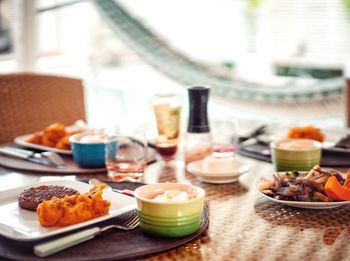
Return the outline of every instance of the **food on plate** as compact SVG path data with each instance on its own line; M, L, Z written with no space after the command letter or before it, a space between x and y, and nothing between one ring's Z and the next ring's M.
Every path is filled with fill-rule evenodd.
M349 199L345 197L333 197L329 191L340 191L338 186L333 184L336 181L341 186L341 184L349 184L350 180L346 182L342 176L337 170L322 168L318 165L316 165L308 172L291 171L287 172L279 172L273 175L273 179L263 179L257 184L257 188L266 195L275 199L282 200L313 202L325 202L341 200L350 200L350 187L349 190ZM330 190L331 187L335 190ZM348 171L348 176L350 175ZM332 182L332 184L328 183Z
M162 202L169 202L180 201L184 201L195 198L196 197L195 194L194 194L179 190L165 190L163 193L159 194L152 199L153 201Z
M33 187L25 190L19 195L18 200L19 206L22 208L35 211L36 210L38 205L44 200L49 200L54 196L58 198L62 198L67 195L77 195L79 194L77 190L63 186L53 185L45 186L47 185L41 185L43 186Z
M288 130L287 137L290 138L297 138L312 139L318 141L323 142L325 138L325 136L321 131L320 129L315 127L311 125L307 125L309 126L299 127L295 127Z
M108 213L111 203L107 200L103 199L102 196L103 190L106 186L104 183L99 185L95 186L87 192L83 194L68 196L61 198L54 197L50 200L45 200L40 203L37 209L37 213L38 219L41 225L46 227L59 226L66 226L82 222L97 217L105 215Z
M54 123L44 129L44 132L42 137L42 141L43 145L51 147L55 147L59 140L65 136L66 134L65 127L63 124L59 123Z
M42 132L38 132L34 133L31 137L29 137L26 141L33 144L38 144L38 145L42 144L42 140L41 142L43 134Z
M55 146L55 148L65 150L69 150L71 149L71 145L69 140L69 136L67 135L65 136L59 140Z
M345 181L343 185L333 176L328 179L325 185L325 192L329 198L330 198L334 200L350 200L350 169L347 173L347 176Z
M42 131L34 133L34 134L27 139L26 138L26 142L39 145L42 145L54 148L65 150L69 150L71 149L71 145L69 139L69 137L76 133L81 132L81 129L72 127L66 127L61 123L53 123L47 127Z

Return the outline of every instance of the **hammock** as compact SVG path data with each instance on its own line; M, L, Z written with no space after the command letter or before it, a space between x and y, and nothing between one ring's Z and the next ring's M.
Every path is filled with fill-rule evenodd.
M171 47L157 35L147 28L138 20L127 11L118 1L112 0L95 0L94 3L102 17L110 26L115 33L143 59L157 70L179 83L186 86L196 84L203 84L211 86L211 91L213 95L229 98L241 101L250 101L259 102L267 104L281 104L311 102L319 102L325 100L338 100L343 91L343 80L341 77L337 78L324 79L316 80L306 86L304 85L292 84L281 86L277 88L272 86L238 81L229 77L215 75L209 68L195 62Z

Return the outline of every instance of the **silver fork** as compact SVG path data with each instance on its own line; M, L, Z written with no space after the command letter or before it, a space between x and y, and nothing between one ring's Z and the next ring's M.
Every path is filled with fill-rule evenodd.
M52 254L68 248L91 239L100 234L110 229L115 228L123 230L130 230L136 228L139 224L138 217L135 210L126 216L124 215L117 218L119 224L115 224L102 227L95 227L71 234L67 236L52 240L44 243L38 244L33 247L35 255L40 257L44 257L48 256Z
M111 191L126 195L134 197L132 196L134 196L134 192L131 190L127 189L123 189L121 190L113 188L107 184L95 178L91 178L90 180L89 178L89 184L92 185L97 185L104 184L106 185L106 189L111 190Z

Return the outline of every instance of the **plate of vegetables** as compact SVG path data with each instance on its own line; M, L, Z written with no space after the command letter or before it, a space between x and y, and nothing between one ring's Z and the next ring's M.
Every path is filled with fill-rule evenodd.
M309 172L301 171L296 171L278 172L268 177L260 177L254 183L254 187L259 194L264 197L275 202L299 208L316 209L326 209L338 207L345 205L350 204L350 169L347 173L345 179L343 174L334 169L323 168L316 164Z

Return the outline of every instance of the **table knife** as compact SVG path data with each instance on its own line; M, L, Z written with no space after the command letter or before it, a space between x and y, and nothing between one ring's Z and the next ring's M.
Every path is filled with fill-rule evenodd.
M25 160L35 163L44 165L52 167L60 167L61 165L54 162L49 159L44 157L41 153L36 153L32 151L29 151L15 148L7 147L3 147L1 148L0 149L0 154L6 155Z
M42 157L51 162L52 164L60 166L64 166L65 164L64 160L63 159L58 153L51 151L46 151L39 153L37 153L33 151L25 149L22 149L14 147L4 147L9 149L26 155L29 156L35 155L36 157L40 158Z

